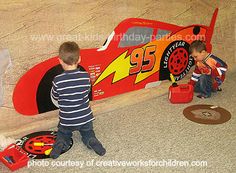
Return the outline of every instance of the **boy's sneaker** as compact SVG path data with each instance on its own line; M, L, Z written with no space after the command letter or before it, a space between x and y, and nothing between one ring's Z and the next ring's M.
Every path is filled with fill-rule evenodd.
M88 148L93 149L95 152L96 153L101 156L105 155L106 151L104 147L102 145L97 139L93 138L89 140Z
M63 150L64 145L61 141L60 143L58 143L54 145L50 154L50 156L53 160L54 159L58 158L61 154Z
M199 98L204 99L208 98L210 97L202 94L196 96Z
M218 87L216 89L212 89L212 92L215 92L213 93L217 92L221 92L222 90L222 88Z

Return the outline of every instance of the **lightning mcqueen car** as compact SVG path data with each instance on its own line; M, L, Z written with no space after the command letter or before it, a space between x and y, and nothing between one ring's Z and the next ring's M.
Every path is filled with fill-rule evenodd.
M196 25L191 25L186 27L178 26L171 24L156 21L137 18L130 18L121 22L114 30L101 48L85 49L81 50L81 56L82 60L80 66L81 70L87 71L91 77L92 88L90 96L91 100L96 100L151 86L155 86L158 81L169 79L170 72L175 76L176 80L182 79L194 64L193 58L189 56L188 49L191 42L197 39L204 39L208 50L211 51L211 40L218 11L216 8L211 21L210 26ZM13 97L13 103L16 110L23 115L34 115L56 109L51 100L50 93L52 85L52 81L55 76L63 72L63 70L58 61L58 57L53 57L35 66L20 78L14 90Z

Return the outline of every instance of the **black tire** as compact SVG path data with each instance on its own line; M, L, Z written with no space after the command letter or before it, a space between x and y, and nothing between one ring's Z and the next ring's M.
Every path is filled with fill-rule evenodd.
M39 113L42 113L58 109L53 103L51 100L51 96L50 94L52 86L52 82L55 76L56 76L64 72L64 71L61 65L60 64L56 66L55 66L49 70L47 72L43 77L40 82L38 88L36 96L37 104ZM89 99L92 100L92 87L91 90L89 94ZM79 66L79 67L81 71L85 71L85 69L83 67Z
M189 44L187 42L180 40L179 40L171 43L165 50L162 56L160 64L159 80L164 80L169 79L170 81L170 73L172 73L177 81L183 78L189 71L194 64L194 59L191 57L189 57L189 51L188 53L189 48Z

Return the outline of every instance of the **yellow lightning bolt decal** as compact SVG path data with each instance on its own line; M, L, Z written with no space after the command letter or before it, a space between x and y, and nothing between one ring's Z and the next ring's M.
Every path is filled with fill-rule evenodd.
M155 61L155 63L154 67L151 71L143 73L141 72L139 72L136 78L135 83L136 85L139 81L140 82L147 78L158 71L159 69L160 62L159 61Z
M129 76L130 68L133 67L130 63L130 55L127 56L128 51L127 51L123 53L110 64L102 73L97 79L93 85L94 86L96 85L110 75L114 73L114 77L113 78L112 83L114 83L124 78ZM147 72L138 72L134 83L136 84L144 80L155 73L159 71L160 65L160 59L162 54L158 53L158 51L155 51L155 62L152 70ZM161 44L160 41L155 41L151 43L149 43L143 46L144 50L147 46L155 45L159 48L159 52L163 52L166 47L169 44L170 40L169 42L165 41L165 42Z
M95 82L94 85L98 84L100 82L111 74L114 73L114 75L112 83L114 83L128 76L129 76L129 71L131 66L130 63L130 56L126 57L128 51L126 51L113 61L102 73Z

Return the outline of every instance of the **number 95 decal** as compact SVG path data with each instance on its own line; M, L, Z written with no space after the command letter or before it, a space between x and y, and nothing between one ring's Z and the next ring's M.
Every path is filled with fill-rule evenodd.
M149 47L142 48L138 48L133 50L131 54L130 64L134 66L132 67L131 67L129 72L130 74L130 75L139 73L140 72L147 72L152 70L154 66L156 59L155 54L154 54L156 50L156 46L147 46Z

